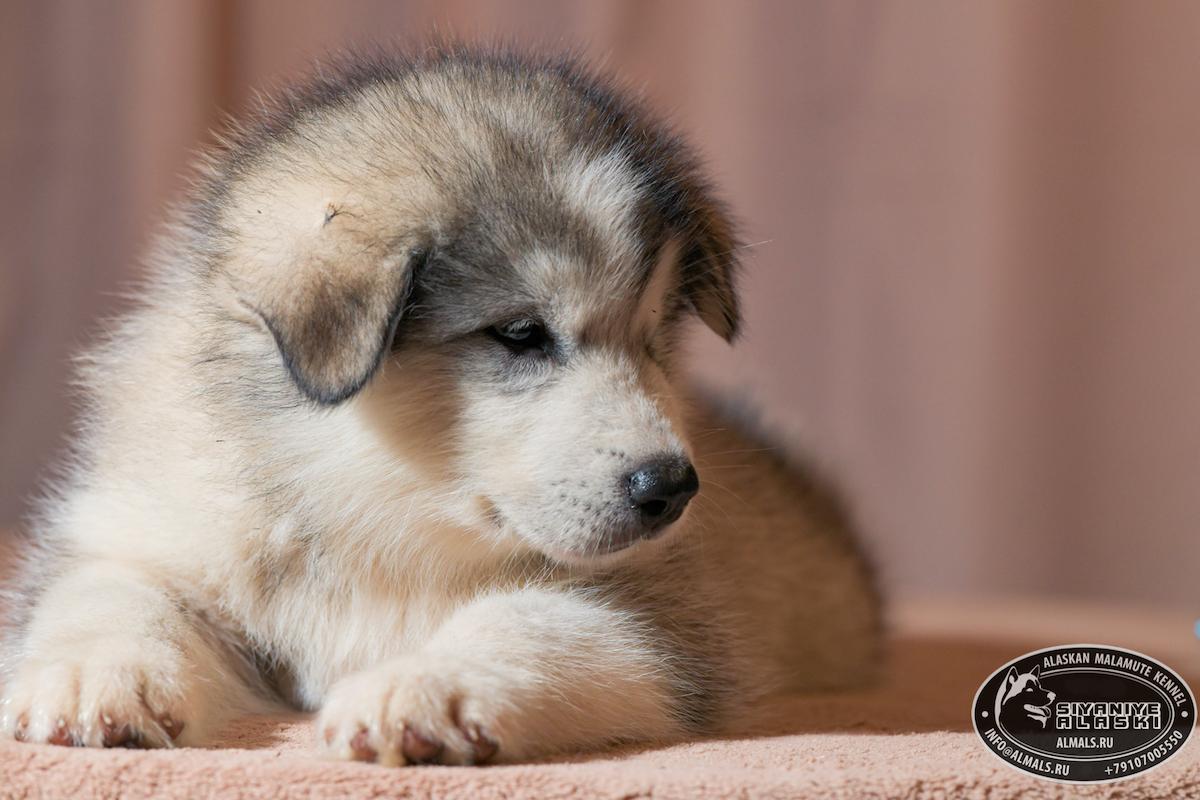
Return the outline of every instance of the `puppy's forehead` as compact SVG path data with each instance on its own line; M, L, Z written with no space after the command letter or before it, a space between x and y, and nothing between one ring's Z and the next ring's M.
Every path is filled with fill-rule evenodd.
M561 227L546 227L518 257L518 271L533 292L555 306L563 321L580 329L592 315L610 314L611 308L629 308L647 282L653 267L652 258L658 247L655 237L660 226L651 221L645 177L622 150L614 148L597 152L589 149L569 151L565 158L546 158L542 168L546 180L545 218L561 220Z
M578 215L592 225L612 250L614 256L634 257L641 249L640 230L637 224L644 199L644 176L635 169L626 154L616 148L599 154L574 153L560 165L547 166L551 173L550 180L563 204L572 213Z
M607 306L629 307L649 278L651 258L658 248L652 238L660 226L648 224L644 182L619 150L599 153L573 152L560 159L528 146L520 150L522 158L495 165L486 179L473 181L473 190L460 193L462 203L457 222L444 230L444 269L453 267L458 288L497 292L533 310L558 314L564 324L599 312Z

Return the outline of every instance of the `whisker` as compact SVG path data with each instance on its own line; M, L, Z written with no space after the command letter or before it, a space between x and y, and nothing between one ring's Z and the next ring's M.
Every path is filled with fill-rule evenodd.
M748 508L751 508L750 504L745 501L738 493L714 480L708 479L705 484L713 486L724 491Z
M714 458L722 456L752 453L771 452L781 450L776 446L740 449L731 450L714 453L703 453L704 457L709 458Z

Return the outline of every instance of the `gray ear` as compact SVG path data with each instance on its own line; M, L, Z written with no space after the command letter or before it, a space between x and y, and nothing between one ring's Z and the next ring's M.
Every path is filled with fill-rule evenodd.
M732 342L740 332L741 318L736 282L739 265L737 255L737 243L732 223L721 204L702 194L689 213L691 219L690 230L684 239L680 262L682 279L689 301L699 317L708 327L728 342Z
M290 285L278 286L279 292L259 302L259 313L273 336L286 367L299 389L311 400L324 405L336 405L357 393L372 377L388 353L411 289L414 263L423 257L421 250L385 257L366 268L329 263L294 271Z

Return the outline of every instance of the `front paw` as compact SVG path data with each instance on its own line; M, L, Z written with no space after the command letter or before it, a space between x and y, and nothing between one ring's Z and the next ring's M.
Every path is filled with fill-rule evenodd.
M20 741L70 746L107 747L169 747L179 743L196 715L197 700L189 672L178 653L157 643L110 641L76 649L76 653L41 653L22 661L0 700L0 732Z
M483 668L419 657L403 658L345 678L334 686L318 718L318 735L328 754L336 758L379 763L386 765L423 764L473 765L515 757L523 748L516 731L506 724L503 711L513 705L506 701L502 676Z

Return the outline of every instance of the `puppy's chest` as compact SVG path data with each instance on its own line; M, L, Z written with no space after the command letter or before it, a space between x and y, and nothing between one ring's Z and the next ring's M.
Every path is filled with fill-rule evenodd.
M346 552L332 546L307 546L297 551L293 539L281 546L280 538L258 542L260 548L228 586L225 603L246 633L252 647L286 672L294 696L302 705L317 706L331 684L341 677L398 656L415 653L454 612L482 594L502 589L514 579L501 564L482 564L447 558L447 554L414 548L385 560L380 552Z
M244 623L253 645L285 669L293 686L293 692L303 705L317 705L331 684L341 677L389 659L417 651L454 610L470 600L466 594L417 585L380 586L317 581L280 588L267 603L248 612Z

